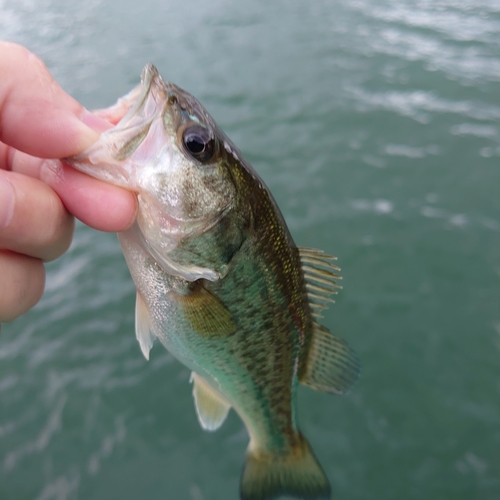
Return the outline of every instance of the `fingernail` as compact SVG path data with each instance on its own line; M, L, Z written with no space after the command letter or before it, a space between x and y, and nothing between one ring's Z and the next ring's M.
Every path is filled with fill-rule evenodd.
M80 118L83 123L97 132L101 133L113 127L113 124L86 109L85 108L83 112L80 117Z
M13 188L11 184L8 179L3 176L0 176L0 230L8 227L12 219L14 211L15 197Z
M81 142L80 147L81 151L83 151L95 143L99 138L101 133L113 127L114 125L106 120L84 108L83 112L80 114L79 118Z
M75 127L77 127L78 139L78 147L77 145L78 152L82 152L94 144L98 140L103 129L103 124L93 119L91 112L85 109L79 116L72 115L68 118L73 121ZM67 114L65 119L68 119Z

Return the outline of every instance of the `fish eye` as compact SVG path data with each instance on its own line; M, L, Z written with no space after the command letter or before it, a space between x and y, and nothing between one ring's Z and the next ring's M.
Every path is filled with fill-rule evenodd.
M206 128L199 125L192 125L185 129L182 138L182 142L185 149L193 158L203 163L208 161L213 157L215 150L215 140L211 131Z

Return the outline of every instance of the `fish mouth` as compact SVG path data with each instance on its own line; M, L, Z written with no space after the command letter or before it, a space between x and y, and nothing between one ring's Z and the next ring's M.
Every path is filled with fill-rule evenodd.
M141 73L141 83L125 96L119 100L126 103L130 109L120 122L120 125L127 127L134 117L144 114L145 109L148 102L148 97L152 94L156 94L160 93L164 96L155 95L156 98L165 96L165 83L161 77L156 67L149 62L143 69ZM145 113L148 115L153 115L153 113Z
M124 96L118 100L116 104L108 108L94 111L96 115L115 125L111 128L103 132L97 142L81 153L72 157L63 160L74 168L100 180L134 191L139 190L134 181L136 169L140 168L136 161L129 161L134 152L145 141L154 122L163 115L167 96L167 84L161 77L153 64L148 63L144 68L141 74L141 83Z

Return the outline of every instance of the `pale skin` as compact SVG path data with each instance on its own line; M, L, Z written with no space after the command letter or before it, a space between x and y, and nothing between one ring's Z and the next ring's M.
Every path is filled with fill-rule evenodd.
M78 154L95 142L102 131L110 127L117 117L93 115L64 91L53 78L41 60L22 46L0 41L0 322L8 322L23 314L37 303L43 294L45 279L44 263L60 257L69 247L73 236L75 217L92 227L101 231L118 232L127 229L133 222L137 208L136 197L130 192L94 179L67 167L59 159Z

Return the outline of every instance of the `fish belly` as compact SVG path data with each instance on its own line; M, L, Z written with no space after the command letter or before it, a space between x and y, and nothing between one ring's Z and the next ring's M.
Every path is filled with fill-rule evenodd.
M183 281L166 273L134 239L121 235L120 241L135 284L148 308L150 324L154 334L171 354L191 370L200 376L235 409L245 423L251 438L251 446L275 453L286 453L293 446L297 431L295 427L296 360L297 355L292 336L280 331L289 320L285 305L266 289L265 278L256 279L250 271L254 270L248 257L240 270L236 264L232 273L221 282L206 282L207 288L227 305L235 323L235 331L228 336L203 335L193 328L180 302L171 298L178 293Z

